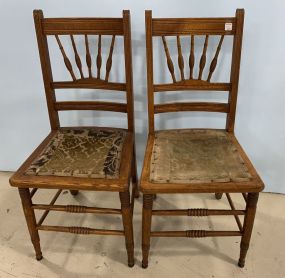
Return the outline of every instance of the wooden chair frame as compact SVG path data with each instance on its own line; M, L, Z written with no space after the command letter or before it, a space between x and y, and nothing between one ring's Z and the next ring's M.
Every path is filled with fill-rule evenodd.
M30 235L36 254L37 260L42 260L42 255L40 244L39 231L54 231L81 234L108 235L119 235L125 237L129 267L134 266L134 248L132 218L134 202L134 198L138 196L135 147L134 136L135 132L134 121L131 36L130 19L130 12L124 9L122 18L44 18L42 10L34 10L34 19L47 103L51 129L50 133L46 138L11 178L10 182L12 186L18 187ZM57 131L65 128L60 126L58 112L64 110L97 110L127 113L128 127L121 158L120 175L118 179L102 179L71 177L47 176L32 176L24 175L27 168L48 144ZM124 230L93 229L85 227L71 227L42 225L50 211L58 211L70 213L121 214ZM64 189L69 189L74 196L81 190L118 192L121 203L121 209L92 207L69 205L55 205L56 200ZM56 101L55 89L69 89L69 88L117 90L126 92L126 104L111 102L87 101ZM65 65L71 76L72 81L55 82L53 79L48 47L47 36L55 36L64 60ZM125 69L126 83L116 83L108 81L112 63L112 55L116 36L123 36L124 40ZM60 35L70 35L76 63L80 73L80 78L76 77L69 59L66 54L60 39ZM106 65L106 77L101 79L100 72L102 63L101 52L101 39L102 35L113 35ZM86 48L86 63L88 67L88 76L83 76L82 65L76 46L73 35L84 35ZM37 191L42 188L58 189L50 204L34 204L32 198ZM97 77L92 77L92 59L89 48L88 35L98 35L98 52L96 61L97 69ZM44 210L44 214L37 222L34 210ZM133 186L131 196L130 187L131 181Z
M259 192L263 190L264 185L253 166L235 137L234 131L241 53L244 16L244 9L238 9L234 18L152 18L152 11L145 11L146 35L147 77L148 99L149 133L140 183L140 189L143 193L142 240L142 251L143 255L142 268L148 267L148 260L151 237L194 237L241 236L239 266L244 267L245 257L248 249L254 221ZM253 179L246 182L226 182L222 183L216 182L187 184L183 183L155 183L150 181L150 166L155 134L154 113L177 112L180 111L201 111L226 113L227 117L225 131L227 131L230 139L243 159ZM238 231L216 231L198 230L176 231L151 231L151 225L152 215L169 216L188 216L193 217L215 215L233 215L238 225ZM153 210L153 200L157 193L215 193L217 199L221 198L224 192L230 205L230 210L201 209L159 210ZM154 104L154 93L178 90L229 91L228 103L209 103L203 102ZM219 54L224 36L233 36L233 43L230 82L226 83L215 83L210 81L217 64ZM174 83L168 84L154 84L153 73L153 37L162 37L168 68ZM208 75L206 80L202 80L202 76L205 65L209 35L220 35L220 40L214 57L211 63ZM199 65L199 74L197 79L193 79L194 55L194 39L195 35L205 35L205 41ZM178 62L181 77L181 81L177 81L172 60L170 56L165 36L176 36L177 40ZM191 42L189 58L190 75L188 80L184 73L184 61L182 56L180 38L181 34L191 36ZM237 210L231 198L230 193L241 192L246 204L246 208L242 210ZM239 218L239 214L244 216L243 225Z

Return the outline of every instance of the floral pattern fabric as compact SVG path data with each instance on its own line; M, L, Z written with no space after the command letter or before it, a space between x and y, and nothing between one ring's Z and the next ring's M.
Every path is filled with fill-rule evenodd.
M121 153L126 132L122 130L106 129L95 128L91 129L67 129L59 130L45 149L41 154L31 165L27 170L25 174L28 175L42 175L65 176L100 178L118 178L121 158Z

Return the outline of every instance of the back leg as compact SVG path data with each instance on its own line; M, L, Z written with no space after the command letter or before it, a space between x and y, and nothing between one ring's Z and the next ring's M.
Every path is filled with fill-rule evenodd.
M136 157L135 146L133 151L132 168L132 185L134 189L134 196L135 198L139 198L138 181L137 168L136 161Z
M220 200L222 197L223 193L215 193L215 196L217 200Z
M80 192L77 190L70 190L70 193L74 196L75 196Z

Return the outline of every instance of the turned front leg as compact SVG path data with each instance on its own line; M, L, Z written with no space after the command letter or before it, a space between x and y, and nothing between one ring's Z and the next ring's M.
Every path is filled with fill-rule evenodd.
M133 233L132 212L130 200L130 195L129 191L125 191L127 192L121 192L119 193L120 197L122 214L122 215L125 237L126 248L128 256L128 266L133 268L134 264L134 246Z
M33 208L32 207L32 202L30 192L28 188L19 188L19 193L21 198L23 209L31 239L33 245L35 250L37 260L41 260L42 258L42 254L40 244L40 240L38 231L36 227L36 220Z
M244 221L243 229L243 233L240 246L240 256L239 261L238 263L239 267L244 267L245 263L245 258L248 250L252 232L255 216L256 212L256 208L259 195L259 193L249 193L247 198L246 213Z

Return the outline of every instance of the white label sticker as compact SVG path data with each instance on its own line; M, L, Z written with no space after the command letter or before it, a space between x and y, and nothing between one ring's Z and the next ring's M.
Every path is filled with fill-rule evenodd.
M232 31L232 23L225 23L225 31Z

